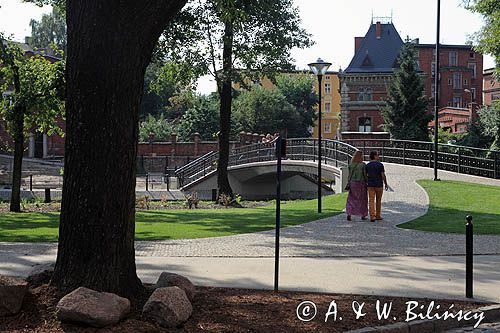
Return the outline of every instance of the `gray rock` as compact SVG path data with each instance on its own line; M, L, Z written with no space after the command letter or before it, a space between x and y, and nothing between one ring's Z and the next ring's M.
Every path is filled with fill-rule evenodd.
M102 327L118 323L122 318L130 312L130 300L111 293L100 292L81 287L64 296L58 303L56 308L58 319L64 322L71 322L78 323L95 327Z
M52 274L54 271L55 263L51 262L53 263L38 264L34 266L28 276L30 276L30 277L42 274Z
M183 276L173 273L166 272L162 272L154 288L160 288L176 286L183 290L190 301L193 301L196 291L196 289L189 279Z
M163 327L176 327L184 323L192 315L192 306L185 292L177 286L172 287L160 288L155 290L146 303L143 308L143 314L154 319L157 323Z
M23 300L28 290L28 283L24 280L18 278L5 276L0 276L0 316L10 315L14 315L20 311L22 306Z

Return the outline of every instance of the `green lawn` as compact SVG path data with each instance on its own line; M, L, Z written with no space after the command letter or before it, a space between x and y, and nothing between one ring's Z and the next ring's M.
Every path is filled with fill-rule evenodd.
M253 208L231 209L165 210L138 211L136 215L136 240L151 240L197 238L222 236L254 232L273 229L275 224L275 204ZM21 242L50 242L57 241L59 217L59 213L5 213L0 215L0 241ZM334 215L339 214L345 206L346 194L323 197L323 214L317 214L317 200L282 202L282 226L290 226L307 222Z
M400 225L401 228L428 231L452 233L465 233L465 217L469 214L473 216L474 234L500 234L500 187L496 186L490 186L454 181L443 181L437 182L430 180L421 180L417 182L428 192L430 200L429 212L424 216L412 221Z

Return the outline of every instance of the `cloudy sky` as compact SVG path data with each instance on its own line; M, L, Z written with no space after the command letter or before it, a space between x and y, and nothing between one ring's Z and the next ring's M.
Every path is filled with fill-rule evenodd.
M420 43L435 43L436 33L436 0L403 1L399 0L294 0L300 12L304 27L312 34L316 44L307 50L293 50L293 57L298 68L306 68L308 63L315 60L319 57L333 63L332 69L346 68L353 56L355 36L364 36L370 25L372 16L383 17L392 16L393 23L403 39L407 36L411 38L420 38ZM448 44L463 44L467 42L469 36L479 30L483 23L481 17L464 9L462 5L463 0L447 0L441 2L441 43ZM42 14L50 11L50 7L40 8L28 3L24 3L19 0L0 0L0 31L12 36L17 40L22 40L30 34L29 22L31 18L39 19ZM216 90L213 82L206 78L199 82L199 91L204 93ZM485 56L484 68L494 67L494 63L491 57Z

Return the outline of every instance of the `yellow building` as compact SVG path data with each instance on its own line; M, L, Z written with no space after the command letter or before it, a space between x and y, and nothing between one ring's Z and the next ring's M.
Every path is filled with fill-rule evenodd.
M340 131L340 104L339 81L338 72L329 71L323 76L322 83L322 137L325 139L334 139ZM274 89L275 85L267 78L263 78L259 83L264 89ZM303 75L308 72L299 71L294 72L288 72L284 74L292 77L295 75ZM311 128L312 137L317 138L318 136L317 120L314 128ZM318 81L316 76L314 76L314 89L317 94L318 92ZM234 84L233 87L238 90L242 88L239 84Z

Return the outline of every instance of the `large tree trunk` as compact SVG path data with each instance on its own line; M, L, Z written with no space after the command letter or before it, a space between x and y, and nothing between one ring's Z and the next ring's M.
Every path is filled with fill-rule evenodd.
M220 97L220 123L219 146L219 157L217 173L217 179L219 195L224 194L233 197L233 192L229 183L227 168L228 170L229 154L230 132L232 97L232 63L233 31L233 25L231 21L225 22L225 28L223 40L223 70L218 83L218 90Z
M145 69L149 62L155 44L167 24L182 7L187 0L151 0L135 1L101 0L87 1L67 0L68 45L66 74L67 82L67 114L65 166L57 261L51 283L64 291L69 291L80 286L129 296L141 289L141 283L136 274L134 243L135 223L135 187L139 105L143 86Z
M24 128L24 106L16 106L15 108L13 118L14 116L12 127L13 127L14 151L13 169L12 176L12 185L10 205L10 212L21 212L20 199L20 194L22 175L22 163L24 148L24 136L23 132Z

